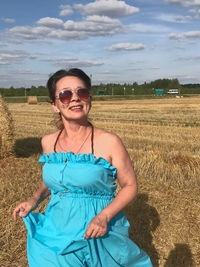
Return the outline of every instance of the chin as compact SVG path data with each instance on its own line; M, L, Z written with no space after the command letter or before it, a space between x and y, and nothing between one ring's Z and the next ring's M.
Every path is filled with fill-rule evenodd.
M68 116L63 115L64 119L66 119L68 121L74 121L72 120L77 121L83 121L84 119L84 121L89 117L85 114L82 114L77 112L77 114L69 115L71 116L67 115Z

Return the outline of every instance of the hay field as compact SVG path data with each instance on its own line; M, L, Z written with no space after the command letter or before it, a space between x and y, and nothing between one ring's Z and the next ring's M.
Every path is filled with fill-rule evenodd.
M94 125L116 133L122 138L129 152L137 174L139 187L139 193L137 197L125 210L131 224L130 233L132 239L149 254L155 267L183 267L200 266L200 167L200 98L194 98L138 100L120 100L93 102L90 118ZM15 156L0 160L0 179L1 185L0 189L1 201L0 219L1 235L0 243L1 249L0 261L2 266L23 267L27 266L26 253L26 231L23 223L20 219L16 224L12 219L11 215L16 204L26 199L34 192L41 182L41 166L36 162L41 153L40 140L43 135L56 130L52 123L53 114L48 103L41 103L34 105L13 103L8 105L14 120L15 140ZM45 203L38 208L44 210Z

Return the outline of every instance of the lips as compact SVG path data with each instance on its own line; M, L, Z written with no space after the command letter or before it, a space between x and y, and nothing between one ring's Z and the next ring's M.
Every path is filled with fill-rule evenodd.
M77 106L73 106L68 109L72 110L79 110L83 108L83 106L81 105L75 105Z

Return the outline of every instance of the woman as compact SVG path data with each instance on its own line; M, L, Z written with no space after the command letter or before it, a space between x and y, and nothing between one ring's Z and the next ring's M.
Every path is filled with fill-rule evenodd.
M31 267L66 267L88 266L92 267L143 266L152 266L149 258L146 253L138 248L128 237L129 223L121 210L136 197L137 189L136 177L128 154L120 138L116 135L93 126L88 120L88 116L91 106L91 98L90 94L91 86L90 78L80 69L67 70L61 70L52 75L47 82L52 109L60 114L63 124L63 128L55 133L44 136L42 140L42 146L44 154L40 157L39 162L44 163L43 170L43 181L40 187L29 200L18 205L15 209L13 214L15 221L18 215L22 217L28 230L27 245L28 260ZM30 212L51 193L51 199L44 214ZM115 181L116 177L121 187L120 193L114 198L116 187Z

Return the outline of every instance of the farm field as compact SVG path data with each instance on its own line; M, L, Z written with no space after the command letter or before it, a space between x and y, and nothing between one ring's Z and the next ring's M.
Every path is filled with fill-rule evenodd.
M189 98L182 98L97 101L93 102L90 118L91 122L96 126L118 134L122 139L131 157L138 179L139 192L137 198L124 210L131 224L129 237L150 255L154 267L183 267L200 266L200 156L200 97L191 97ZM28 199L40 184L42 175L42 167L37 161L42 152L40 142L42 136L55 130L53 111L48 103L39 103L35 105L29 105L25 103L9 103L8 107L12 115L14 122L15 155L5 159L0 160L0 190L1 200L0 219L1 235L0 240L1 250L0 261L3 267L13 266L22 267L28 266L26 258L26 229L21 219L16 224L12 219L12 213L15 206L20 202ZM44 211L46 202L43 202L37 210Z

